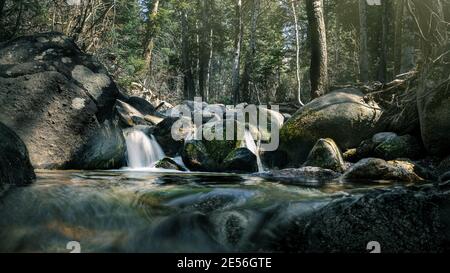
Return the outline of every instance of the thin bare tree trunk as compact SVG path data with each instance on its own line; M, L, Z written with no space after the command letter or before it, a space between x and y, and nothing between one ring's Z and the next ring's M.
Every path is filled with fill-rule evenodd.
M397 0L395 10L396 8L395 29L395 37L394 46L395 50L394 57L394 73L395 75L399 75L401 71L401 65L402 47L402 43L403 21L403 17L404 9L405 5L404 0Z
M301 99L301 84L300 63L300 40L298 19L297 15L296 6L296 0L291 0L291 6L293 14L294 19L296 43L296 74L297 86L297 90L295 94L295 100L302 106L304 105Z
M156 29L157 21L156 23L159 7L159 0L153 0L153 4L151 9L149 9L147 26L146 27L146 35L144 45L144 52L145 68L147 71L151 71L152 54L154 47L154 41L156 34Z
M213 47L213 41L214 33L212 28L210 29L209 46L209 54L207 67L206 82L206 90L205 99L208 103L210 97L211 91L211 82L212 70L212 66L213 52L214 54Z
M368 45L367 22L367 0L359 0L359 7L360 29L360 54L359 58L360 74L360 81L363 83L367 83L369 79L368 56Z
M236 23L234 48L234 57L232 71L232 90L234 103L235 105L239 102L240 98L239 94L240 84L240 64L241 52L243 33L243 29L242 6L242 0L236 0L236 19L235 17Z
M184 86L183 95L185 99L193 100L195 93L195 83L193 79L192 67L192 63L189 50L190 48L189 38L188 17L187 11L183 10L181 15L182 31L182 60L184 79Z
M311 97L316 98L328 92L328 65L326 33L323 11L323 0L306 0L306 4L309 26L309 32L311 43L311 65L310 69L311 91Z
M242 100L249 103L251 102L250 85L249 85L253 72L253 68L256 51L256 40L257 22L259 14L260 4L260 0L253 0L252 3L251 26L250 35L249 47L248 51L246 55L246 59L242 79Z
M387 78L387 72L388 44L389 14L389 4L390 6L389 0L382 0L382 35L381 44L380 65L380 80L382 83L386 83L388 79Z

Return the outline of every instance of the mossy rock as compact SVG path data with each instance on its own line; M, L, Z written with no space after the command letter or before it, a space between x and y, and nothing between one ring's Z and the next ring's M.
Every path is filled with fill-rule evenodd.
M205 146L202 141L196 140L190 140L185 143L181 153L183 162L190 170L195 171L213 171L218 168L217 164L212 160Z
M293 165L304 162L315 143L322 138L332 138L340 148L345 150L351 148L357 147L362 141L369 138L374 134L383 130L382 125L378 123L382 112L375 102L366 102L363 94L360 90L349 88L335 91L314 100L303 107L290 119L285 123L280 132L280 149L287 152Z
M254 172L258 171L257 161L257 157L251 151L246 148L238 148L230 152L224 160L223 163L224 168L228 171L241 172Z
M388 139L377 146L374 151L374 156L387 160L391 160L399 158L405 158L416 159L421 156L421 147L419 141L411 135L406 135L402 136L398 136L390 139Z
M320 167L325 169L329 169L338 172L343 172L345 169L345 164L341 153L335 142L331 139L319 139L309 154L307 160L304 164L304 166Z

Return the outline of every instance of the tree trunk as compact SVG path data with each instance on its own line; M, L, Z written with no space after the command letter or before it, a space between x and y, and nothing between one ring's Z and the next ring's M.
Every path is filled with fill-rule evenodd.
M199 45L198 60L199 66L198 73L199 91L199 95L206 100L205 91L207 88L207 79L209 59L210 53L209 46L209 41L211 29L210 18L210 5L209 0L201 0L199 3L199 7L201 10L201 24L199 38Z
M251 26L250 34L249 49L246 55L246 60L243 74L242 79L242 101L249 103L251 103L251 95L249 85L253 72L253 68L256 51L256 40L257 22L259 14L260 4L260 0L253 0L252 3Z
M363 83L367 83L369 79L368 58L368 45L367 22L367 0L359 0L359 7L360 29L360 54L359 58L360 74L360 81Z
M404 0L397 0L395 10L396 8L395 25L395 37L394 46L395 50L394 57L394 74L398 76L401 72L401 65L402 47L402 43L403 21L403 16L405 8L405 5Z
M389 17L389 9L390 1L388 0L382 0L382 33L381 46L380 61L379 78L380 82L385 83L388 81L387 77L388 45Z
M213 47L213 39L214 33L212 28L210 29L209 46L209 52L207 68L206 81L206 91L205 100L208 102L210 98L212 86L211 87L212 68L213 52L214 54Z
M405 73L411 70L415 67L415 39L416 41L415 34L415 27L416 23L411 13L410 12L408 7L404 8L403 22L404 28L402 36L402 47L401 66L400 73ZM410 0L406 0L406 5L410 5Z
M328 92L327 50L326 33L323 11L323 0L306 0L306 4L309 26L309 32L311 44L311 64L310 69L311 91L311 97L316 98Z
M298 19L297 15L296 6L296 0L291 0L291 5L294 21L295 34L296 42L296 73L297 89L295 95L295 101L299 103L302 107L304 105L301 99L301 82L300 61L300 39Z
M232 71L232 86L233 100L235 105L239 103L240 97L239 98L240 80L240 62L241 52L243 33L243 29L242 6L242 0L236 0L236 6L235 8L236 12L236 16L234 46L234 57Z
M147 71L151 71L152 52L154 47L154 39L156 35L157 24L156 20L157 20L158 11L159 7L159 0L153 0L152 7L149 11L147 17L148 15L148 21L146 27L146 35L144 45L144 52L145 68Z
M182 62L184 78L184 84L183 95L184 99L191 100L195 97L195 83L193 79L192 66L192 61L190 57L190 46L189 37L188 16L187 11L183 10L181 15L182 19L181 21L182 27Z

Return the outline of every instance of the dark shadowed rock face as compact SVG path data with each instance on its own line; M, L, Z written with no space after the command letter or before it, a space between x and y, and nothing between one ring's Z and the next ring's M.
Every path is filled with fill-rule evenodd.
M0 188L7 184L20 186L30 184L35 178L35 174L30 162L27 149L25 145L19 137L10 129L0 122Z
M258 172L257 159L256 155L252 153L249 149L245 148L236 148L224 159L223 164L224 169L228 171L237 172Z
M118 125L105 122L99 130L94 134L90 138L69 163L64 167L68 169L82 169L87 170L110 169L117 169L126 165L126 143L122 131L118 126Z
M428 152L433 155L446 156L450 150L450 142L448 138L450 134L450 88L449 84L444 82L441 86L433 90L423 89L418 89L417 99L420 122L422 140ZM447 67L444 69L448 69L448 65Z
M93 57L85 54L66 36L56 33L47 33L18 38L0 46L0 120L17 133L28 147L32 164L37 167L46 168L60 168L71 159L74 154L81 148L95 131L99 128L99 124L112 116L113 105L116 99L123 97L103 66Z
M450 222L450 192L427 187L422 189L409 189L375 190L361 197L349 197L340 199L318 209L313 210L306 213L300 212L296 215L288 217L272 231L276 238L272 248L276 251L298 252L345 253L368 253L367 245L371 240L380 243L382 253L410 253L433 252L444 252L450 250L450 233L448 229Z

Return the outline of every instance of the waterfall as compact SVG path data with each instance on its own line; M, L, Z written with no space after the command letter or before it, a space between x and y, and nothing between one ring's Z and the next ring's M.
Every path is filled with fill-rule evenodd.
M131 130L125 134L126 143L127 151L127 159L128 167L133 168L149 168L153 167L158 160L163 159L165 155L162 149L152 134L149 138L146 134L139 130Z
M244 137L244 141L242 145L240 145L250 150L252 153L256 155L257 160L258 172L264 172L263 164L262 163L259 153L259 148L260 144L259 141L256 143L250 131L249 130L245 130Z

